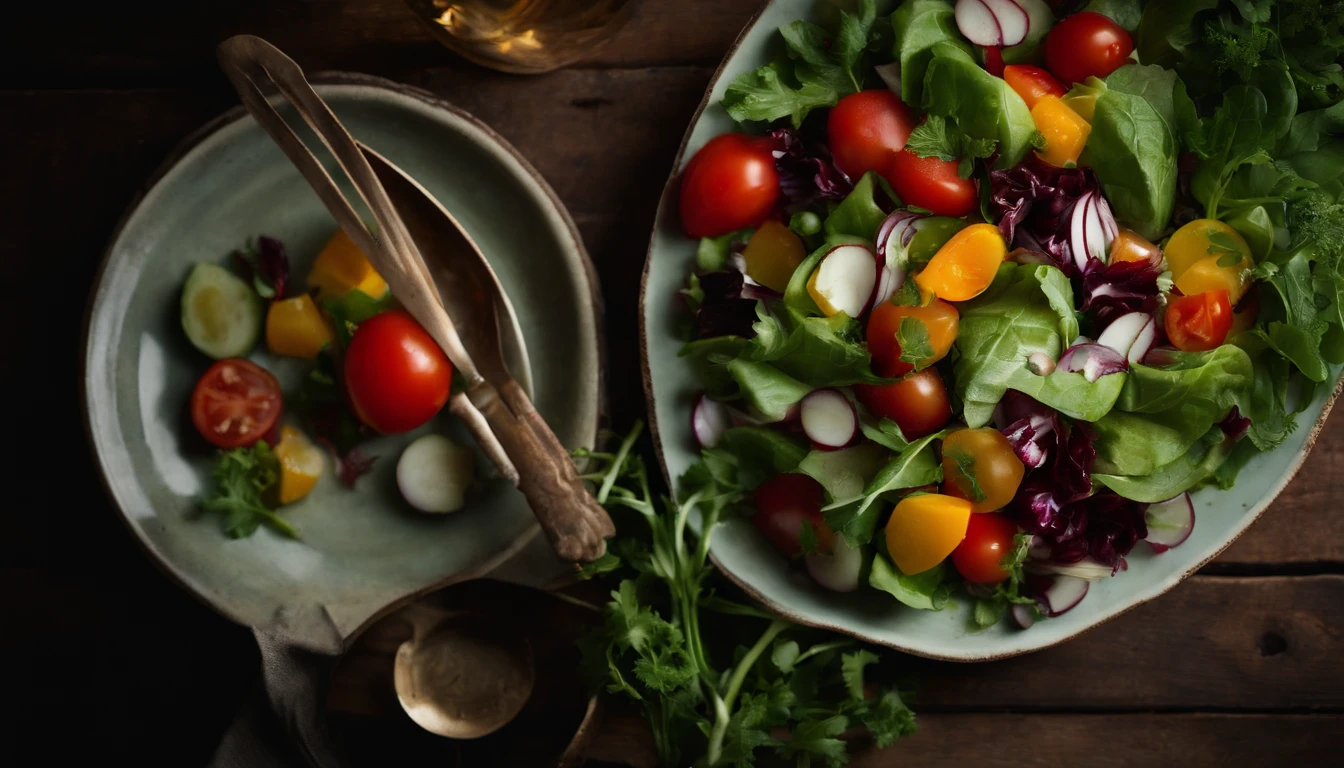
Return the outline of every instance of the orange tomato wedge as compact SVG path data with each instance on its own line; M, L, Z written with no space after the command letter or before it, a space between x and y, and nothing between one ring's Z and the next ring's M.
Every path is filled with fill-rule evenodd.
M923 494L906 497L897 504L885 529L885 534L888 551L898 568L907 575L917 574L935 567L951 554L958 544L964 539L972 512L972 502L942 494Z
M324 300L337 298L354 289L358 289L372 298L380 298L386 294L388 287L385 281L375 270L364 254L342 230L337 230L318 255L307 277L308 286L318 291Z
M1156 245L1126 227L1118 227L1118 233L1111 245L1108 259L1109 263L1122 262L1137 262L1148 261L1156 264L1162 259L1162 252Z
M964 301L975 297L988 288L1008 253L1007 247L996 226L986 223L972 225L957 233L937 252L924 269L913 278L921 289L947 301Z
M297 429L288 425L281 427L280 439L274 449L274 453L279 461L281 470L278 488L278 500L280 504L289 504L305 496L312 491L323 471L324 465L321 451Z

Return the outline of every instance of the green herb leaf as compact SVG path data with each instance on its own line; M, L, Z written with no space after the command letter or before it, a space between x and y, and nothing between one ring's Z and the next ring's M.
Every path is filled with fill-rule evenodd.
M945 451L945 456L953 459L958 471L952 479L961 490L970 500L977 503L985 500L986 495L975 476L975 458L968 453L960 450Z
M338 298L322 301L322 307L331 318L340 348L344 349L349 343L358 325L368 319L393 307L394 301L390 291L380 298L375 299L358 289L353 289Z
M900 360L914 365L916 371L924 369L935 355L926 322L916 317L906 316L901 319L896 336L897 343L901 350Z
M250 537L262 523L268 525L279 533L292 538L298 538L297 531L263 502L263 495L277 483L280 469L278 460L265 441L259 441L253 446L221 451L216 455L212 475L215 485L213 492L202 500L201 506L204 511L222 515L222 527L226 535L234 539Z
M852 653L847 653L842 656L841 671L843 680L852 701L863 701L865 697L864 690L864 668L879 661L878 656L866 650L860 650Z

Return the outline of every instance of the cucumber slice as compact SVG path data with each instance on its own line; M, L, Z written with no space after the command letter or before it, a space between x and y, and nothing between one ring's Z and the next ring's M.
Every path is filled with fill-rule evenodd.
M225 269L211 263L198 263L190 273L183 288L181 300L181 322L187 337L198 350L215 359L244 356L255 346L261 332L263 307L260 299L251 286Z

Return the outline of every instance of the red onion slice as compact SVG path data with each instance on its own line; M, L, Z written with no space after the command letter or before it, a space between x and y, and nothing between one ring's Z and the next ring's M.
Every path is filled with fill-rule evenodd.
M1128 371L1128 363L1124 355L1110 347L1095 343L1076 344L1064 353L1058 364L1057 370L1074 373L1081 371L1089 382L1096 382L1101 376Z
M1152 315L1142 312L1132 312L1121 316L1110 323L1099 336L1097 343L1109 347L1125 357L1128 362L1135 363L1143 359L1151 347L1156 337L1156 321Z

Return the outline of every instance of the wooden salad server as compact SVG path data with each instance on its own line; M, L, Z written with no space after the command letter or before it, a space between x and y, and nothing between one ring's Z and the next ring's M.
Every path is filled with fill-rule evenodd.
M400 303L433 337L468 384L465 391L470 408L455 407L484 448L500 464L497 444L517 471L518 483L559 557L573 561L591 561L605 553L605 539L615 533L611 519L584 486L569 455L508 370L502 357L497 310L502 301L500 288L478 248L449 214L403 173L378 157L383 172L375 172L368 158L307 81L299 65L258 36L239 35L222 42L217 52L222 67L247 109L301 172L347 235L367 255ZM370 210L377 225L377 236L367 228L316 156L289 127L259 88L268 82L284 96L327 147ZM452 266L432 275L417 244L434 249L434 263ZM445 306L445 298L468 333L465 343ZM384 184L385 179L399 193L395 206ZM403 213L413 222L420 237L413 237Z

